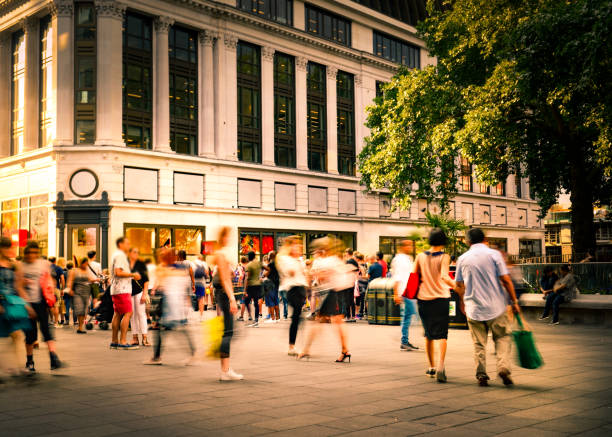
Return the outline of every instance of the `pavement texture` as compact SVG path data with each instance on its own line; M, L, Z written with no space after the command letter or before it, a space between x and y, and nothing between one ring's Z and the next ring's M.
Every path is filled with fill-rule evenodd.
M59 355L70 364L70 368L51 373L45 345L35 354L39 377L29 382L10 382L0 385L0 436L7 436L198 436L249 436L253 435L294 436L381 436L442 435L461 436L612 436L612 339L609 329L577 326L554 326L532 323L538 345L547 364L539 370L514 369L515 387L504 387L496 375L492 343L487 356L491 387L478 387L475 379L471 339L467 330L450 330L447 366L448 383L440 384L424 375L426 368L421 326L412 326L410 340L422 350L405 352L399 350L399 327L369 325L363 322L347 325L353 358L351 364L334 363L340 351L338 337L330 325L324 326L312 349L311 361L299 361L287 356L288 322L247 329L239 321L236 338L232 345L232 367L246 376L244 381L219 383L219 363L213 360L206 360L196 367L186 367L180 363L188 354L183 336L175 332L169 334L163 354L164 366L144 366L142 362L152 356L151 348L129 351L109 350L110 332L96 329L85 335L76 335L70 327L56 330ZM197 339L200 330L197 324L190 328ZM298 347L305 334L303 329L298 336Z

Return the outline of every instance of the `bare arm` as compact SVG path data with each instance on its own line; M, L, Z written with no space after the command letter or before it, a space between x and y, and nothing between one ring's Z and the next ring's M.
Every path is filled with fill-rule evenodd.
M66 287L65 280L63 273L60 277L60 290L62 290Z
M462 299L465 293L465 285L463 281L456 281L455 285L454 290Z
M15 281L14 283L17 294L22 298L27 301L27 296L24 287L24 280L22 272L19 264L16 264L15 273Z
M120 267L116 267L114 271L115 276L121 278L134 278L135 276L135 274L126 272L122 269Z
M67 288L72 291L74 279L74 273L75 269L72 269L69 273L67 284L66 288Z
M444 283L448 285L450 288L454 289L456 285L455 281L452 280L449 275L450 257L447 253L443 257L441 265L441 277Z

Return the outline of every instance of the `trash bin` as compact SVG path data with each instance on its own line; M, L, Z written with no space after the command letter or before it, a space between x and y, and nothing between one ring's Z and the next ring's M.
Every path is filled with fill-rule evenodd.
M400 325L401 319L401 306L394 303L394 294L393 279L389 278L377 278L369 283L367 292L368 312L368 324L391 325Z
M451 290L451 297L449 303L449 328L466 329L468 328L466 315L461 312L460 307L460 298L458 294L453 290Z

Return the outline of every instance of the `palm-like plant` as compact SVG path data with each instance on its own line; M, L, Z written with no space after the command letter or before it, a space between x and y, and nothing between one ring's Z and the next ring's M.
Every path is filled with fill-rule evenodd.
M433 214L428 211L425 214L429 227L442 229L448 238L448 244L447 246L449 254L457 256L461 254L467 250L467 246L464 241L460 236L468 227L463 220L459 220L440 214Z

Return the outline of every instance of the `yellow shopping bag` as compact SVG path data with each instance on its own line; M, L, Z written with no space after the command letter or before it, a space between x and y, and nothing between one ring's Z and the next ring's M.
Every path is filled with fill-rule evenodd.
M204 350L207 357L214 358L220 358L220 352L221 344L224 332L224 321L223 316L218 316L211 319L201 322L202 330L202 336L204 343Z

